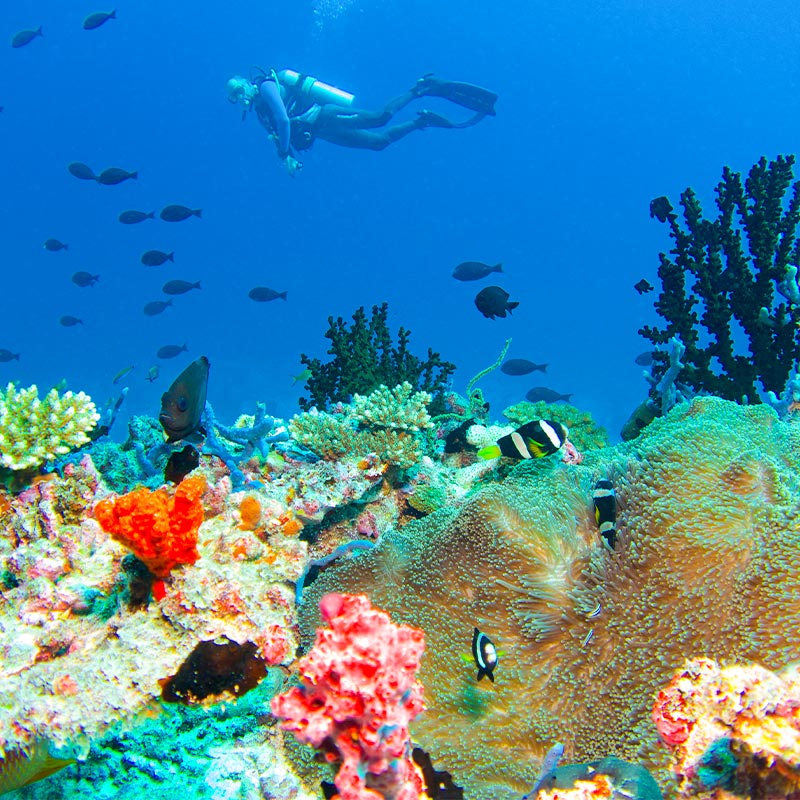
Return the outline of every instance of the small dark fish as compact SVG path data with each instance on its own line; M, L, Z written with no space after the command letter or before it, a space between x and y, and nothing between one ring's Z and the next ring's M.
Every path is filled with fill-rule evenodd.
M268 302L279 298L285 300L287 299L287 292L277 292L276 290L266 287L259 286L251 289L248 295L252 300L259 302Z
M146 376L146 380L152 384L159 376L159 365L154 365L149 368Z
M170 295L179 295L184 294L193 289L201 289L201 285L200 281L194 282L194 283L182 280L172 280L165 283L162 287L163 292Z
M136 224L148 219L155 219L155 212L144 212L136 210L127 210L122 212L121 212L118 218L119 222L126 224Z
M561 394L547 387L535 387L526 392L526 399L532 403L539 402L553 403L561 401L568 403L573 393Z
M494 678L493 671L496 669L498 661L498 655L494 645L486 634L482 633L475 627L472 642L472 653L475 663L478 668L477 679L479 681L485 676L489 677L490 681L494 683Z
M89 166L81 162L72 162L67 166L68 171L75 177L82 180L92 180L96 181L98 180L97 176Z
M99 12L93 13L86 17L83 22L83 30L92 30L98 28L110 19L116 19L116 10L112 10L111 12Z
M454 269L452 275L455 279L462 281L472 281L481 279L487 277L490 273L502 272L502 263L491 266L481 262L473 261L468 261L457 265Z
M616 540L616 499L614 487L611 481L607 479L599 479L596 484L593 493L593 502L596 522L601 535L612 549L614 549Z
M141 263L147 266L159 266L168 261L174 262L174 252L167 253L157 250L147 250L141 257Z
M524 459L539 458L550 455L558 451L564 444L568 436L568 430L563 424L550 420L534 420L521 426L511 433L500 438L495 445L490 445L479 450L477 454L480 459L491 459L503 456L515 459Z
M519 302L508 302L509 294L499 286L489 286L481 290L475 298L475 304L479 311L487 318L493 319L497 317L505 318L508 311L509 315L519 304Z
M155 316L160 314L169 307L173 305L172 299L167 301L152 301L145 304L143 311L146 316Z
M635 284L633 288L641 295L642 295L654 290L653 286L650 282L643 278Z
M71 327L75 326L79 324L83 324L83 320L70 315L66 315L61 317L59 321L62 326L67 327Z
M94 275L85 271L78 271L73 274L71 279L73 283L82 288L90 287L99 281L100 275Z
M185 342L182 346L172 345L166 345L161 347L157 352L157 357L163 359L171 359L183 352L188 352L188 347Z
M445 438L444 453L455 453L467 450L472 447L466 437L469 428L475 424L475 418L470 418L461 423L459 426L449 432Z
M14 48L20 48L29 44L37 37L43 36L42 27L40 26L35 30L22 30L14 35L11 41L11 46Z
M58 240L54 238L51 238L46 240L43 246L45 249L51 252L56 252L62 250L68 250L69 245Z
M651 218L656 218L662 223L667 221L670 217L674 217L673 208L669 200L666 196L661 196L651 200L649 209Z
M13 353L9 350L4 348L0 348L0 362L10 362L11 360L15 360L19 361L20 357L20 353Z
M206 404L207 386L209 371L209 361L205 356L201 356L184 369L162 396L161 410L159 419L169 442L181 440L199 432L200 420ZM187 349L184 344L180 351Z
M112 384L116 384L120 381L131 372L135 369L135 365L131 365L124 368L117 373L112 380Z
M173 204L163 208L160 213L160 218L165 221L173 222L177 222L185 220L192 216L201 217L202 209L191 209L181 205Z
M651 366L653 362L653 351L646 351L636 356L634 360L635 364L645 367Z
M503 373L514 376L519 376L528 374L534 371L540 371L545 372L549 364L537 364L526 359L509 359L503 363L500 369Z
M130 179L138 179L138 171L129 172L121 168L111 167L101 172L96 179L98 183L105 185L116 185Z

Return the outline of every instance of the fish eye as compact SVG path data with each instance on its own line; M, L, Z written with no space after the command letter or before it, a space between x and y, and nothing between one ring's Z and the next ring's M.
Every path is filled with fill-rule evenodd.
M184 396L180 396L177 402L177 406L180 412L184 412L188 409L188 399Z

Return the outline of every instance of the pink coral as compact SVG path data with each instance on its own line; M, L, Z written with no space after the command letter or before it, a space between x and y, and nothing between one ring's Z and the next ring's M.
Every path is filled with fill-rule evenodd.
M314 648L297 663L304 684L274 698L271 705L272 713L282 719L284 729L291 731L302 741L323 750L329 761L341 763L335 782L341 800L417 800L422 792L421 776L412 761L408 723L423 710L422 686L415 678L424 648L423 631L404 625L396 626L385 612L373 609L366 595L326 594L320 601L321 616L330 626L318 629Z

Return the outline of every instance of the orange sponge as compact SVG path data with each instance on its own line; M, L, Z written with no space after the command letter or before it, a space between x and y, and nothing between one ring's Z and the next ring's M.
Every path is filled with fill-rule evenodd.
M134 553L156 577L165 578L176 565L194 563L199 556L196 546L198 530L205 516L201 499L206 487L206 481L198 475L183 479L171 497L164 488L153 492L143 487L114 499L101 500L95 507L95 516L104 530Z

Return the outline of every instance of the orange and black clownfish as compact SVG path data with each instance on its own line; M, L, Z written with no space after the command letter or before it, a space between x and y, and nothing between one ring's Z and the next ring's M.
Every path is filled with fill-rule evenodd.
M616 500L614 487L611 481L607 479L599 479L596 484L593 493L593 502L595 513L595 518L601 535L612 549L615 547L616 537Z
M478 457L485 459L491 459L503 456L515 459L523 459L540 458L557 452L564 444L568 436L568 430L563 424L550 420L536 420L524 424L511 433L498 439L496 444L485 447L478 451Z

